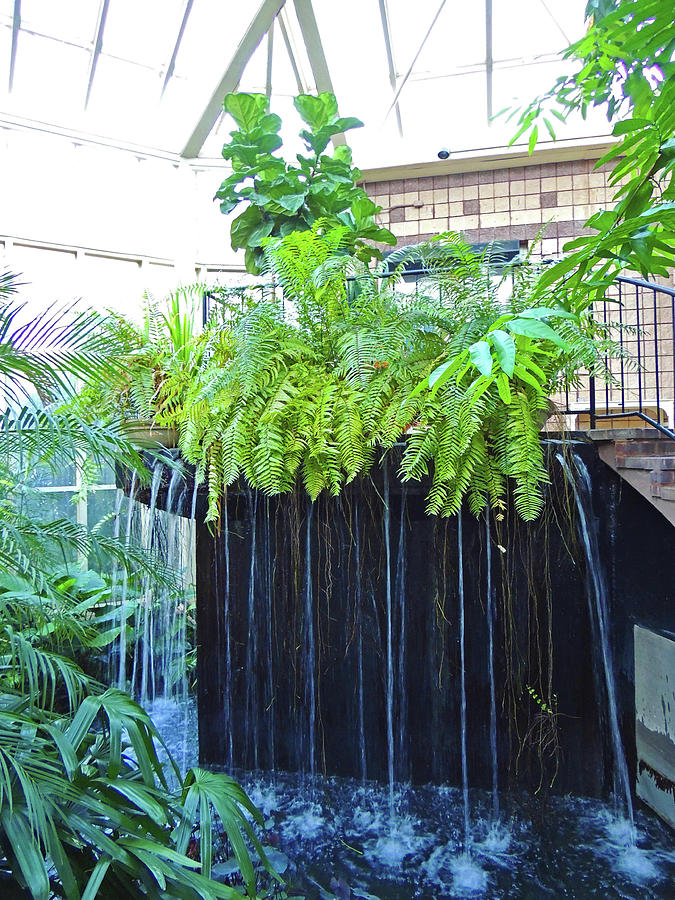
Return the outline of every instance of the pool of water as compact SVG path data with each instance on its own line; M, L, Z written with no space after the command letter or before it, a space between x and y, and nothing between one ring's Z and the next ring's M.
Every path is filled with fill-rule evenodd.
M493 815L491 795L482 791L470 791L472 841L467 854L464 844L464 820L461 790L453 787L397 785L392 809L387 786L341 778L312 778L292 774L234 772L265 817L268 843L289 858L289 881L311 898L394 900L478 897L535 900L546 898L622 898L626 900L672 900L675 894L675 845L672 831L647 811L638 808L634 830L603 801L573 797L534 798L527 794L501 795L499 815ZM159 703L149 710L182 768L196 761L196 720L193 709Z

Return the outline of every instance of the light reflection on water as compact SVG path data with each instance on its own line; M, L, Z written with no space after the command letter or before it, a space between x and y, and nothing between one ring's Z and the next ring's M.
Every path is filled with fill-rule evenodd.
M502 815L499 822L490 821L491 797L487 791L471 791L473 842L468 855L464 852L461 790L445 786L398 786L395 795L395 816L391 819L387 787L344 778L313 778L292 774L234 772L266 819L267 842L285 853L291 861L291 882L312 897L346 897L381 900L431 900L454 897L512 898L516 900L539 900L545 898L656 900L671 898L675 875L675 852L672 833L652 815L639 811L636 820L636 842L632 844L629 824L615 818L609 805L593 799L552 797L544 804L526 795L504 795L501 800ZM195 711L165 704L150 711L181 767L196 762L197 732Z

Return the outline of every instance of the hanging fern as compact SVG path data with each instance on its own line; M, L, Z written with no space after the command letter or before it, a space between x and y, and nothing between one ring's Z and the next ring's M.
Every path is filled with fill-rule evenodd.
M196 467L196 479L208 482L208 521L218 521L221 498L228 487L240 479L270 495L288 492L301 480L312 499L323 491L337 495L345 483L368 473L386 450L404 443L399 476L407 481L431 478L426 507L433 514L454 515L465 500L476 515L488 504L499 507L511 483L518 513L527 520L539 515L547 478L539 433L549 394L574 381L579 368L601 370L601 354L614 352L610 334L587 317L580 319L567 312L554 298L539 296L537 308L530 308L539 273L528 263L495 276L485 255L475 254L457 234L444 235L424 246L396 251L374 272L345 251L349 244L347 231L319 221L311 229L265 242L265 278L275 287L255 300L228 306L227 316L215 315L201 335L188 327L175 300L168 315L152 311L142 332L125 332L132 363L124 390L140 410L151 409L156 423L178 426L182 456ZM430 272L411 295L402 279L405 265L413 258Z

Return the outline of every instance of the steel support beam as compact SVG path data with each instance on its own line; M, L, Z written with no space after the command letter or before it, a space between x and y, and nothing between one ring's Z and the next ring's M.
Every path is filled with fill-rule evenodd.
M11 46L9 74L9 91L11 92L13 87L18 43L18 37L21 26L21 0L14 0Z
M319 93L326 92L335 93L311 0L294 0L294 5L313 75L316 88ZM347 143L343 134L335 134L331 140L334 146Z
M87 108L89 101L98 62L102 48L103 37L110 1L111 0L101 0L95 38L94 42L89 66L87 86L85 101L85 109Z
M286 0L263 0L259 8L243 36L201 116L195 126L180 156L186 158L196 158L201 150L220 113L225 95L237 88L249 59L260 43Z
M169 81L174 74L176 61L177 57L183 38L189 17L193 6L194 0L186 0L182 18L177 37L176 38L171 56L164 78L160 96L163 96Z
M308 81L301 68L298 50L288 23L286 10L282 9L277 19L281 32L295 79L297 88L299 94L308 93L309 89Z
M270 100L272 92L272 78L273 64L274 42L274 20L268 31L267 40L267 51L266 74L266 95Z
M379 6L383 33L387 58L389 78L390 84L392 89L392 93L396 94L397 81L397 77L393 51L390 21L387 0L379 0ZM403 136L402 122L399 103L396 101L395 108L396 119L399 135Z
M493 114L493 69L494 65L493 52L493 17L492 0L485 0L485 63L486 85L486 97L487 119L489 124Z
M403 90L409 79L415 65L422 51L446 4L447 0L441 0L440 4L408 69L400 84L399 85L393 100L387 112L387 117L393 108L394 109Z

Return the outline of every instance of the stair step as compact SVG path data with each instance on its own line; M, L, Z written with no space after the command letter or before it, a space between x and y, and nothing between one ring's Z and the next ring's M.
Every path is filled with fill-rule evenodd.
M675 456L675 442L667 439L656 439L652 440L617 441L615 445L617 459L620 457L671 456Z
M654 471L675 470L675 456L655 456L629 456L621 457L617 456L617 466L621 468L640 469Z

